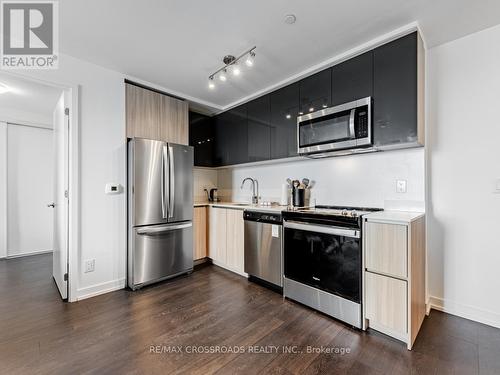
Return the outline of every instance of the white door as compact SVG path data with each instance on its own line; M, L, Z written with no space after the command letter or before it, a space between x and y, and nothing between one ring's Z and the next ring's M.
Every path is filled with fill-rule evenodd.
M54 200L53 204L54 212L53 257L53 277L56 283L62 298L67 300L68 296L68 230L69 202L68 198L69 176L69 116L65 114L65 102L63 93L60 98L54 111L54 139L55 153L54 188Z
M54 212L46 207L47 203L53 200L53 172L55 168L53 152L54 148L53 130L39 127L8 124L7 129L7 224L7 256L11 257L22 256L52 251L53 247L53 216Z

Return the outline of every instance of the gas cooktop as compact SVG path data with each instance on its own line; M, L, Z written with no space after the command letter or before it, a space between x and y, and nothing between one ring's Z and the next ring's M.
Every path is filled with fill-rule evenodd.
M318 205L314 208L307 208L294 210L294 212L298 213L318 215L329 216L340 216L354 218L373 212L384 210L380 208L356 207L334 206Z

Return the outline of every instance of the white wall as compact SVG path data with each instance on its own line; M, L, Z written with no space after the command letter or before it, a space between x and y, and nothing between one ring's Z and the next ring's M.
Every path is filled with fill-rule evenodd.
M500 121L498 115L500 103L500 25L431 49L428 54L428 174L429 178L428 221L428 244L429 292L434 305L449 312L500 327L500 271L500 238L498 234L500 227L500 194L495 189L495 181L500 179Z
M41 252L52 251L53 217L53 210L46 206L53 201L53 181L54 159L53 131L49 129L44 129L26 126L8 124L7 129L7 256L18 256Z
M16 108L12 108L1 106L0 109L0 121L14 123L27 124L31 124L42 127L52 128L52 117L48 114L44 114L30 111L26 110L20 110ZM31 100L30 98L25 100Z
M7 124L3 122L0 122L0 258L3 258L7 256Z
M81 298L124 287L126 267L126 194L104 195L105 183L116 182L126 186L125 104L124 75L66 55L60 54L59 69L51 71L24 71L19 73L42 80L64 84L79 85L80 103L80 229L79 233L80 245L78 260L80 267L78 273L76 297ZM84 261L88 259L95 259L95 271L91 273L83 273Z
M251 201L251 189L249 184L242 191L240 188L242 180L246 177L252 177L258 179L262 199L267 200L280 201L281 186L288 177L292 179L301 179L305 177L315 181L315 185L312 190L312 197L316 199L316 204L394 208L414 210L423 210L425 197L424 154L424 148L415 148L406 150L390 151L313 160L302 160L277 164L263 165L219 170L219 177L218 181L221 194L227 199L235 201ZM407 194L396 193L396 179L407 180Z

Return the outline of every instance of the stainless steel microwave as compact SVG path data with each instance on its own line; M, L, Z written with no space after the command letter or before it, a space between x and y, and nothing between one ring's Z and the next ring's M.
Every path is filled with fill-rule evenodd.
M297 122L298 151L300 155L307 155L319 153L326 153L341 150L353 149L363 147L368 147L372 145L372 97L367 97L361 99L340 105L320 110L316 112L299 116Z

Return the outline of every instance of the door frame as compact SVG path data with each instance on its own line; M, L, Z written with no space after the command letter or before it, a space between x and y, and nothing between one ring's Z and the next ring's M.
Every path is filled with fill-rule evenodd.
M51 86L67 92L70 99L67 105L69 112L68 159L69 179L68 225L68 302L77 302L78 278L78 269L79 271L78 257L81 241L79 227L80 229L80 146L79 142L80 138L80 103L79 99L80 93L80 85L74 83L64 82L57 80L50 80L34 78L31 73L23 72L15 72L2 70L2 73L21 79L31 81L40 84Z

